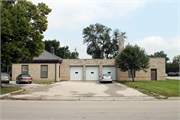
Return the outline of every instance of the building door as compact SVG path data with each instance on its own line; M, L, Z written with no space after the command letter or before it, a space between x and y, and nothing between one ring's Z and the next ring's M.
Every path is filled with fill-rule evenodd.
M103 74L110 74L111 75L113 80L116 80L116 67L110 66L105 67L107 66L103 66Z
M93 67L89 66L87 67L86 68L86 80L99 80L99 67L95 66L91 66Z
M79 66L71 66L70 69L70 80L83 80L83 67Z
M157 81L157 69L151 69L151 81Z

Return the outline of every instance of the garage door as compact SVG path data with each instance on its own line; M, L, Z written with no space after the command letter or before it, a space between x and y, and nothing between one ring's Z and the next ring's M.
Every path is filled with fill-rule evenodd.
M71 67L70 68L70 80L83 80L83 67L79 66L73 67L75 66Z
M99 67L86 67L86 80L99 80Z
M111 75L113 80L116 80L116 67L111 67L107 66L109 67L103 67L103 74L110 74Z

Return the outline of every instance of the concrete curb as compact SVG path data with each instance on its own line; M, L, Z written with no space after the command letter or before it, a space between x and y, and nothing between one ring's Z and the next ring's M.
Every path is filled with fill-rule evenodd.
M169 97L168 100L180 100L180 97Z
M15 96L11 96L7 98L10 98L8 99L21 100L36 100L51 101L133 101L131 100L135 101L139 101L150 100L159 100L154 98L155 97L21 97Z

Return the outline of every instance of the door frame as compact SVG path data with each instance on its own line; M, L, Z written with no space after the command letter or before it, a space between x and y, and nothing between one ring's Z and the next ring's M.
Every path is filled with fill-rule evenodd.
M151 81L157 81L157 69L151 69ZM155 80L152 80L152 70L155 70Z

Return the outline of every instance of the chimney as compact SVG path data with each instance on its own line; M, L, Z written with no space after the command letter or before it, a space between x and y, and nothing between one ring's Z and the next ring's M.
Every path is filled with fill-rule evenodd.
M123 52L124 48L124 36L120 35L122 36L119 36L119 52L120 54L122 50Z
M52 46L50 50L51 54L54 54L54 47Z

